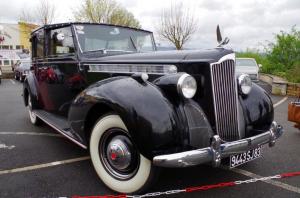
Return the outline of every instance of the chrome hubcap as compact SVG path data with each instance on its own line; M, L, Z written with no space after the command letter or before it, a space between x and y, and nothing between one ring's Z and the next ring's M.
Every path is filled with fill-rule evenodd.
M113 128L115 129L110 129L104 133L102 138L100 139L99 148L99 153L101 162L108 173L115 178L121 180L127 180L133 177L136 173L138 169L139 165L139 155L137 151L134 147L126 131L118 128Z
M109 163L115 168L121 170L128 168L131 162L131 154L127 146L122 140L116 137L112 139L107 148L107 154Z

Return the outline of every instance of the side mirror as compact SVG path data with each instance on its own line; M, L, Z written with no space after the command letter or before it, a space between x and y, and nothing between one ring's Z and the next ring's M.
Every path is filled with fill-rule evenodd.
M258 67L261 68L262 66L262 64L258 64Z
M58 33L56 36L56 40L58 41L62 41L66 38L65 37L64 33Z

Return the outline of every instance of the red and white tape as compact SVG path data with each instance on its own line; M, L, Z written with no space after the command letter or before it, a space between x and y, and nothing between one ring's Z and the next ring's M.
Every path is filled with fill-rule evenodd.
M113 195L93 196L72 196L72 198L137 198L154 197L164 195L168 195L182 193L186 193L198 191L202 191L219 188L230 187L239 185L244 184L252 183L260 181L264 181L269 180L286 178L291 177L300 176L300 170L299 172L295 172L285 173L277 175L265 177L258 178L254 178L247 180L242 180L227 182L220 183L216 184L200 186L190 187L183 189L166 191L162 192L157 192L149 193L142 195Z

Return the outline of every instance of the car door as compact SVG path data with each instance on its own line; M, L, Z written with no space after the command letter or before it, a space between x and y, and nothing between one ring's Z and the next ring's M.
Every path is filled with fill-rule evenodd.
M42 99L44 102L44 109L50 112L63 116L67 116L70 105L72 101L76 96L85 86L85 81L79 69L78 65L78 61L76 56L71 26L61 27L63 28L52 29L46 30L45 34L46 38L45 43L46 52L45 61L41 67L39 67L39 84L40 88L44 90L41 95Z

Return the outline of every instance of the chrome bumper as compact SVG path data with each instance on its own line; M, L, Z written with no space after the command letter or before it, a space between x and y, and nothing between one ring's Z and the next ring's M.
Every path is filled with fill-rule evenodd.
M211 162L213 166L217 167L221 164L221 159L228 157L233 154L243 153L251 149L265 144L269 144L269 148L275 145L275 141L281 136L283 132L283 128L275 122L273 122L269 130L261 134L251 137L231 142L226 142L221 145L221 138L217 135L214 136L210 147L178 153L157 156L153 158L153 164L157 166L166 167L188 167Z

